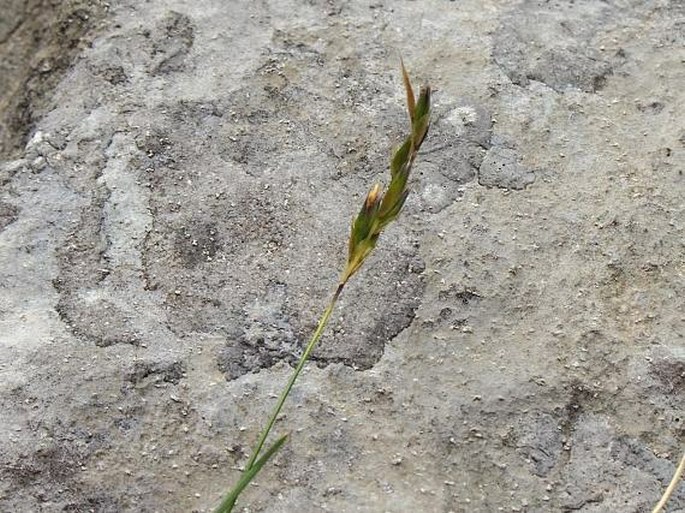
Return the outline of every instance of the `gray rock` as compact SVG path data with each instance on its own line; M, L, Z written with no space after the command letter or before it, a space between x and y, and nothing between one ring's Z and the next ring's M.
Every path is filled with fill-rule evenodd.
M683 177L685 129L682 123L683 3L628 0L400 2L266 0L262 2L155 2L70 0L63 2L4 2L0 25L0 511L210 512L235 479L334 289L346 255L350 223L373 182L388 183L388 156L406 133L407 117L397 55L399 50L415 83L433 84L434 122L410 177L411 193L400 219L383 234L373 255L348 286L274 429L292 436L241 498L238 510L270 512L339 512L650 511L660 496L682 451L683 417ZM684 510L682 485L669 502L669 511Z
M535 172L526 168L520 163L520 157L515 150L502 147L492 147L486 154L480 166L478 174L478 180L479 184L487 187L498 187L504 189L509 189L520 190L525 188L535 182Z

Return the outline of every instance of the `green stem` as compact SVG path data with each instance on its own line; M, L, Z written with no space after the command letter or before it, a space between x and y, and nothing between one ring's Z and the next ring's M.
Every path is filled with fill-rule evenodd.
M253 465L259 455L268 436L293 386L321 336L327 324L336 303L344 287L344 283L340 283L328 306L319 321L318 326L300 358L298 363L286 386L282 391L275 408L268 422L259 439L254 451L245 468L249 470Z
M299 361L294 371L282 392L265 428L262 432L254 449L251 456L244 469L243 474L249 473L257 460L283 406L294 384L308 360L312 352L320 338L327 324L346 282L342 281L338 286L328 306L320 318L318 325L309 342L301 356ZM221 504L215 511L215 513L231 512L238 495L230 494L224 498Z

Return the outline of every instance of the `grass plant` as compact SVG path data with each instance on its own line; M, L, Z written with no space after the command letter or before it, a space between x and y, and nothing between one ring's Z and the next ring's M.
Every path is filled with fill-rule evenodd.
M284 404L303 368L308 361L326 326L337 302L347 282L361 267L365 260L375 247L378 239L385 227L397 218L409 193L407 185L409 174L430 125L430 86L421 87L418 99L416 99L408 74L402 62L401 65L402 77L406 93L406 101L410 124L410 132L400 146L394 151L390 164L391 181L384 192L380 184L375 184L366 197L361 209L352 224L348 247L348 259L335 291L297 365L281 393L275 406L243 470L240 478L231 491L225 495L220 505L215 509L215 513L228 513L232 511L240 494L288 439L288 434L280 436L266 450L264 447Z

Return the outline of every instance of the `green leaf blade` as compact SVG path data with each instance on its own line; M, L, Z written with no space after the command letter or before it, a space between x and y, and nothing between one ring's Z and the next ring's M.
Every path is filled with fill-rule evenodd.
M279 438L262 456L257 459L251 467L244 470L240 479L231 492L225 497L220 505L215 509L214 513L230 513L232 510L238 497L257 474L273 455L278 451L288 438L287 434Z

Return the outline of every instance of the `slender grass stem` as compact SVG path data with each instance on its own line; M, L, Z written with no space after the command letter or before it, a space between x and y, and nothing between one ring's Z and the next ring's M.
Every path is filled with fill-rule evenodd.
M281 394L270 418L258 441L254 451L247 464L246 469L250 469L259 455L268 436L293 386L321 336L328 322L337 301L344 286L344 283L340 283L329 304L320 319L317 327L304 351L301 356L299 362Z
M660 513L667 503L670 497L675 490L678 483L683 476L685 469L685 453L684 453L672 479L659 502L653 510L652 513Z
M342 281L338 286L328 306L322 315L315 331L301 356L297 365L286 385L282 391L266 426L262 432L254 449L243 471L243 475L246 476L250 474L259 456L289 394L306 363L307 363L327 324L346 282ZM226 513L231 512L237 499L237 494L231 493L224 497L223 501L215 511L215 513Z

